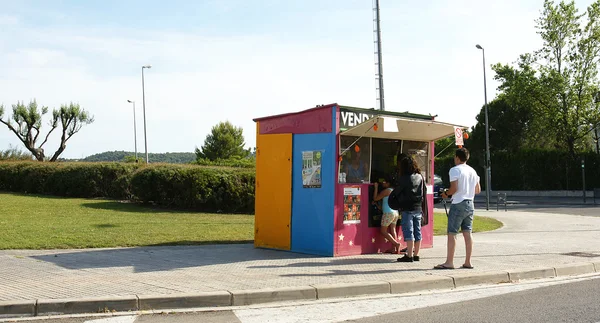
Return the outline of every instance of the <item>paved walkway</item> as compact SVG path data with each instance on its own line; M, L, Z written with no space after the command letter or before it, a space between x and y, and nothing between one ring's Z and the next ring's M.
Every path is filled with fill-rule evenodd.
M422 250L421 262L409 264L396 263L393 255L368 255L338 258L323 258L278 251L255 249L250 245L234 245L155 247L111 249L32 251L0 251L0 301L77 298L102 296L171 294L229 290L240 290L297 286L326 283L340 283L398 279L448 274L448 271L433 271L433 266L445 260L446 237L435 237L434 248ZM461 272L477 272L553 266L572 263L600 261L600 218L564 215L517 212L492 212L478 211L479 215L493 216L506 224L502 229L491 232L475 234L474 270L456 269ZM461 265L464 245L459 237L457 252L457 266Z

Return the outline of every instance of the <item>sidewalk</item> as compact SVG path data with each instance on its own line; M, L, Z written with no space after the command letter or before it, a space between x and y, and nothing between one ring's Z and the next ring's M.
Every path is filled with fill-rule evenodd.
M147 295L197 294L203 292L225 292L290 287L366 282L444 278L454 275L477 275L481 273L536 268L552 268L566 264L585 263L596 263L596 271L600 272L600 218L523 212L488 212L478 210L478 214L497 218L506 225L497 231L475 234L474 269L432 270L433 266L445 260L446 236L435 237L433 249L424 249L421 254L421 261L408 264L395 262L397 256L380 254L335 258L316 257L272 250L254 249L252 245L226 245L128 248L118 249L28 251L0 251L0 306L21 301L36 301L56 299L75 299L95 297L112 298ZM457 246L456 267L462 265L464 245L460 236Z

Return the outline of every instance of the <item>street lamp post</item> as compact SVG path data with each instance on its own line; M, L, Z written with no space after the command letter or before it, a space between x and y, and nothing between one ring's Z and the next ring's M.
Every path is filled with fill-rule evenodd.
M149 65L145 65L143 66L142 67L142 80L143 100L143 107L144 127L144 132L145 150L145 154L146 162L148 165L149 161L148 154L147 142L146 121L145 99L144 76L144 69L149 69L153 66Z
M478 44L475 46L482 51L483 57L484 86L485 113L485 123L486 145L486 175L485 179L486 185L486 210L490 210L489 209L491 190L491 160L490 156L489 135L489 130L488 107L487 98L486 75L485 52L483 47Z
M134 138L135 156L135 161L137 164L138 160L137 143L137 137L136 122L136 118L135 101L129 100L127 100L128 103L132 103L133 105L133 112L134 130Z

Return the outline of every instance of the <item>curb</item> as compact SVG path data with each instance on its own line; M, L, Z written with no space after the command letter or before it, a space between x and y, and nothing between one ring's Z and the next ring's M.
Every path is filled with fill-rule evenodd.
M485 272L469 274L460 273L400 280L329 284L319 284L308 286L232 291L223 291L187 294L151 295L138 295L72 299L48 299L9 301L0 301L0 318L10 318L28 316L97 313L192 308L237 306L286 301L301 301L381 294L398 294L425 291L449 289L474 285L508 283L528 279L539 279L596 273L600 273L600 262L589 262L561 265L554 267Z

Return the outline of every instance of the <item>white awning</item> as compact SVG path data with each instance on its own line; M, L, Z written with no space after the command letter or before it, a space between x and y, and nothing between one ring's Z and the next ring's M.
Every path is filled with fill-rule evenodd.
M376 138L404 140L417 141L433 141L447 137L454 134L455 126L466 130L467 127L429 120L425 120L388 116L377 116L339 134L343 135ZM375 130L374 124L377 124L377 130Z

